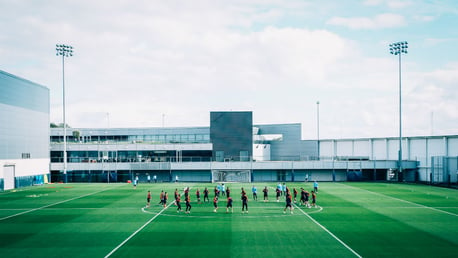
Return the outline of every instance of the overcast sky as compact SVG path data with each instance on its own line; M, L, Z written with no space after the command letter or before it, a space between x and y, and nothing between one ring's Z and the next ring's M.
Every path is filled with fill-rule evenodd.
M403 136L414 136L458 134L458 0L405 1L391 0L308 0L194 0L190 1L160 0L92 0L64 1L0 0L0 69L48 87L51 93L51 122L62 123L62 58L56 56L55 43L74 46L74 56L65 59L67 123L74 127L158 127L209 126L210 111L253 111L254 124L301 123L303 128L302 139L317 139L317 113L319 100L319 135L321 139L399 136L399 94L398 57L390 54L388 45L393 42L409 41L409 53L402 56Z

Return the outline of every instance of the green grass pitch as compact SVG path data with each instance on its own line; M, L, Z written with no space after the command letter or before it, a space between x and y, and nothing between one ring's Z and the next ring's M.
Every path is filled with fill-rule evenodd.
M138 184L135 190L131 184L53 184L18 189L0 193L0 257L7 257L238 257L448 257L458 257L458 190L419 185L376 183L320 183L316 208L295 207L293 214L283 212L285 205L284 197L277 203L274 191L275 183L256 183L258 190L258 201L252 201L250 183L225 184L231 189L234 200L234 212L226 214L226 198L220 197L218 212L214 213L212 201L214 184L184 183ZM177 213L175 205L171 204L175 187L182 193L185 186L190 187L192 209L190 214ZM249 198L249 214L241 214L240 187L246 188ZM197 203L195 193L196 187L202 191L205 186L210 190L210 203ZM161 189L169 193L169 205L165 210L158 202ZM312 183L289 183L288 187L312 189ZM269 186L269 202L263 202L262 191L263 186ZM151 207L145 209L147 190L152 192ZM183 211L186 206L182 197Z

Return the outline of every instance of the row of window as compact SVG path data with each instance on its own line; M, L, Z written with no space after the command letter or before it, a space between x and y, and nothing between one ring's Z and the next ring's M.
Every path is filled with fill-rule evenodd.
M167 162L171 161L175 162L180 160L183 161L211 161L212 152L207 150L201 151L182 151L178 153L175 151L67 151L67 162L74 163L90 163L113 162ZM63 162L63 151L51 151L51 162Z
M172 134L166 135L162 134L160 135L134 135L128 136L124 135L108 136L103 135L83 136L77 137L79 136L71 135L67 136L67 140L69 143L74 142L82 143L91 142L130 142L163 143L210 143L210 136L207 134ZM51 136L51 143L58 143L63 142L63 136Z

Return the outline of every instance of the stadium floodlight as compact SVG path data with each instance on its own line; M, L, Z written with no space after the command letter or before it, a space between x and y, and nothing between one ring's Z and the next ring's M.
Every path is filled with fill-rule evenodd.
M408 43L407 41L403 41L401 42L396 42L389 45L390 53L394 55L398 55L399 57L399 151L398 155L399 179L401 180L403 179L402 170L402 94L401 73L401 58L402 54L406 54L408 53L407 48L408 50Z
M63 103L63 136L64 140L63 157L64 169L63 167L64 180L66 184L67 182L67 139L66 141L67 136L67 132L66 117L65 84L64 67L64 61L65 57L69 57L73 56L73 47L68 45L60 44L56 44L56 56L62 56L62 85L63 89L62 93Z

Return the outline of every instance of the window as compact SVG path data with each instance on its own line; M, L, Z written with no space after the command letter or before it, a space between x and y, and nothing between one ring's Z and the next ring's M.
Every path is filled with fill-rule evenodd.
M217 151L215 152L216 158L215 156L215 161L222 162L224 161L224 151Z
M247 151L240 151L240 161L249 161L249 152Z

